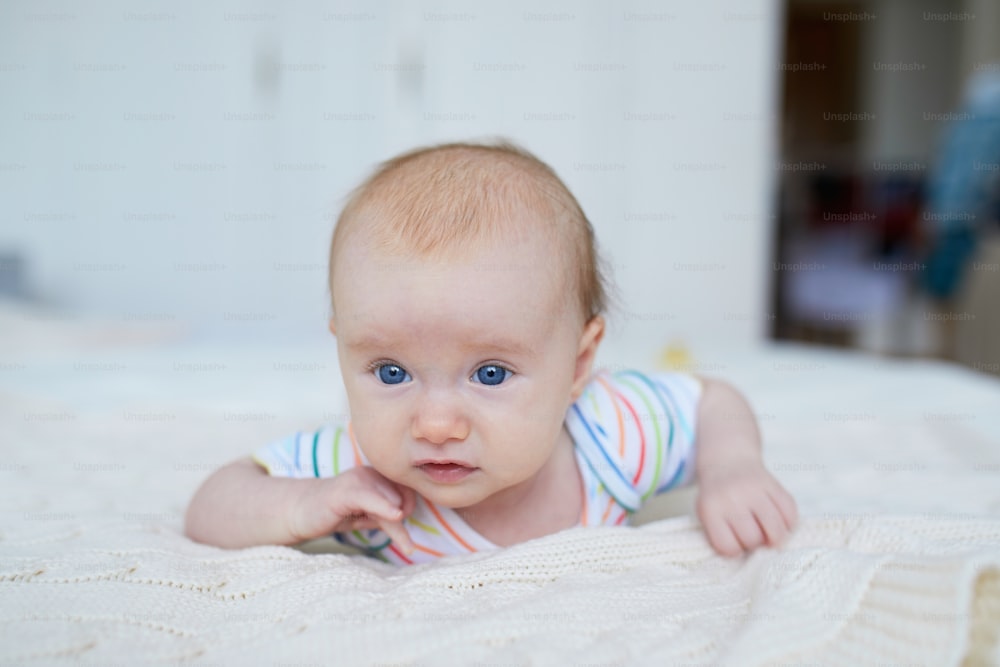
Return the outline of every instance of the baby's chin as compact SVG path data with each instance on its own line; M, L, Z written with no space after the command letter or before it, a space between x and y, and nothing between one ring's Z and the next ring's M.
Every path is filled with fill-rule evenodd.
M428 480L420 480L410 485L417 494L434 505L446 507L450 509L462 509L471 507L481 502L490 495L480 484L476 484L474 480L467 479L457 483L447 484L435 483Z

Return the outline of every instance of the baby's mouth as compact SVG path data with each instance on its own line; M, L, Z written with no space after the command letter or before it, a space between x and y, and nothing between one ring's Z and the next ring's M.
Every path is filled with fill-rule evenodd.
M440 467L444 470L444 467L451 466L475 469L475 466L467 462L461 460L447 459L423 459L415 462L414 465L418 467L431 466Z
M430 478L435 482L444 483L456 482L460 481L478 469L474 467L455 462L424 462L416 466L420 469Z

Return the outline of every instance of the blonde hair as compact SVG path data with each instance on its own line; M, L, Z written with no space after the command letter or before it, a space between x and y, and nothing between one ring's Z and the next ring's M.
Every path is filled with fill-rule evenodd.
M371 235L377 249L391 253L407 252L436 257L494 243L500 248L505 239L541 231L558 251L568 282L576 292L585 323L607 309L608 289L591 224L577 201L552 168L527 151L504 139L492 144L452 143L415 149L382 163L369 178L351 192L334 228L329 257L329 286L332 304L334 267L337 251L355 229L362 225Z

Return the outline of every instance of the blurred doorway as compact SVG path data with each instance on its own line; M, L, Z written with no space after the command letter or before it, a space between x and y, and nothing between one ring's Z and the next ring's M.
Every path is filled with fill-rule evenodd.
M942 161L941 150L962 120L963 84L1000 64L1000 3L981 0L871 0L856 2L787 1L780 77L782 85L778 219L772 254L772 338L858 348L891 355L957 358L954 321L933 314L953 302L928 299L921 288L928 229L933 227L933 216L928 213L928 195Z

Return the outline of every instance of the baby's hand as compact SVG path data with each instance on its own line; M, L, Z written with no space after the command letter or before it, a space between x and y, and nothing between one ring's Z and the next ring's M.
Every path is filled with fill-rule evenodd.
M758 459L704 472L699 475L699 493L696 505L696 511L712 547L722 556L736 556L765 544L776 548L783 542L798 520L796 504L793 498L767 470Z
M416 548L402 523L414 510L416 502L415 491L391 481L368 465L350 469L334 477L315 481L293 504L289 524L292 534L300 541L328 536L332 533L356 530L381 529L408 555Z

